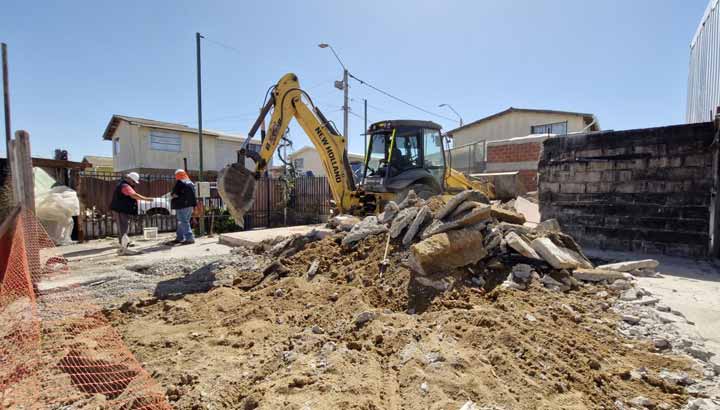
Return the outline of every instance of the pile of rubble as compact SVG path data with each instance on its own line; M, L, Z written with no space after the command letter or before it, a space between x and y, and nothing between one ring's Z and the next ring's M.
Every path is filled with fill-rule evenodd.
M566 291L578 287L581 282L605 283L625 287L634 276L654 276L657 262L651 260L594 267L571 236L562 233L556 220L548 220L534 226L527 226L523 215L500 203L493 203L480 191L466 190L443 201L438 196L426 202L411 192L401 203L389 202L382 214L359 219L347 216L334 217L328 224L337 230L347 232L342 241L343 247L350 248L371 235L387 234L389 241L398 244L409 252L407 262L421 284L443 290L450 289L454 280L453 271L465 270L474 275L473 282L482 285L488 281L487 272L509 271L502 286L525 289L532 279L539 280L547 289Z

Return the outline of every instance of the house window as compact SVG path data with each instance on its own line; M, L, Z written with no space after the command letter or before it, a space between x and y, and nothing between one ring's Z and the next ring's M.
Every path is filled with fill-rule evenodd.
M567 121L561 122L548 124L536 125L531 126L531 134L555 134L562 135L567 134Z
M302 172L304 163L304 159L303 158L293 159L293 165L296 170Z
M181 138L178 134L155 131L150 131L150 149L158 151L173 152L181 152Z
M120 139L116 138L114 139L113 140L113 155L115 156L119 155L120 151L120 147L119 140Z

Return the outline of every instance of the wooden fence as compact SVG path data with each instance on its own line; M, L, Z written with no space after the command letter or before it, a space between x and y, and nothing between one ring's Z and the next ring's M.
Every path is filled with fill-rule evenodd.
M257 181L256 197L253 206L245 216L245 229L285 226L323 222L329 213L329 203L331 196L326 177L299 177L292 184L280 179L264 177ZM83 233L79 236L85 240L117 235L117 229L109 207L113 192L121 176L121 173L80 173L77 190L81 203L81 215L78 228ZM175 183L173 175L141 174L141 183L134 189L140 194L153 198L154 201L139 203L139 214L131 219L130 234L142 234L144 227L157 227L160 232L171 232L177 228L174 213L170 208L170 192ZM210 198L203 198L206 214L206 230L210 225L219 226L228 226L229 215L223 215L225 208L217 191L213 186Z

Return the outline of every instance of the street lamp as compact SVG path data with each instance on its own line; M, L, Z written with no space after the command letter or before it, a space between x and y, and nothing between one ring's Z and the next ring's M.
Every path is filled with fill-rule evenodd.
M459 120L459 125L462 126L463 126L463 122L462 118L458 112L449 104L442 103L444 104L441 104L437 107L447 107L451 110L458 116Z
M347 140L348 134L348 121L349 111L348 98L349 100L348 91L348 81L349 73L347 69L342 61L339 56L331 45L326 43L320 43L317 47L324 48L330 48L330 49L342 67L343 69L343 78L342 82L336 82L335 84L336 88L342 89L344 92L344 103L342 108L344 115L343 134Z

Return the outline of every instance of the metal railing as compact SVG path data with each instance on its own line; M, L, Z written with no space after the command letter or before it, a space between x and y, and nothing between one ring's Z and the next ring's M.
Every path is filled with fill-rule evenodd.
M454 169L465 174L476 173L480 173L485 171L486 167L485 153L486 153L486 141L479 141L479 142L468 144L461 146L448 149L447 164Z

